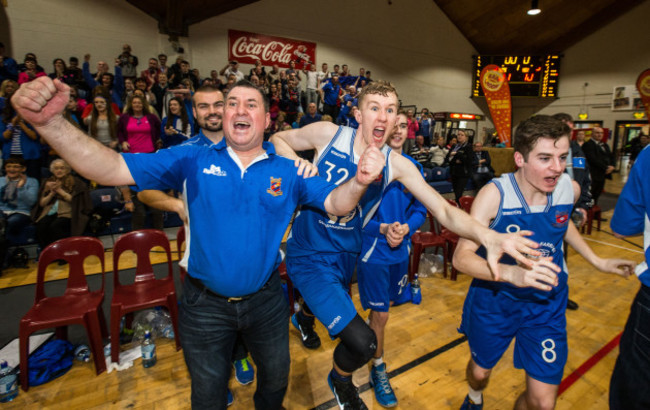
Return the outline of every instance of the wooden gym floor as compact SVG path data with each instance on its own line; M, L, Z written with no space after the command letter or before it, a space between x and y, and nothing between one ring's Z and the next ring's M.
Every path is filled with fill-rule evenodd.
M421 279L423 300L420 306L407 304L393 308L387 328L385 360L401 409L458 409L467 392L464 372L469 352L463 337L456 330L459 324L465 295L471 279L461 273L455 283L438 275ZM639 287L636 277L624 279L596 271L571 249L568 259L570 274L570 297L581 305L578 311L567 311L569 354L565 375L557 405L557 409L607 409L609 381L618 351L616 340L622 330L628 315L630 304ZM64 376L43 386L33 387L26 393L21 391L13 402L5 404L3 408L102 409L106 408L161 409L184 409L190 407L190 382L181 351L176 353L172 340L158 341L158 364L152 368L144 369L138 360L127 370L96 376L92 363L75 362L71 370ZM326 381L336 343L329 338L324 327L318 323L317 330L323 343L319 349L311 351L302 346L298 332L288 324L292 362L289 387L284 404L287 409L333 408L335 404ZM512 345L494 370L491 383L484 394L485 409L509 409L525 387L524 371L512 368ZM591 247L601 256L630 258L640 263L643 257L641 236L624 240L614 238L607 222L603 223L602 230L585 237ZM229 384L236 398L231 410L253 408L252 397L256 385L240 386L233 378ZM380 409L368 384L368 367L355 372L354 379L362 392L361 396L370 408ZM620 192L621 182L615 181L607 185L608 192ZM356 283L353 287L353 299L360 310ZM610 220L612 212L608 211L602 216Z

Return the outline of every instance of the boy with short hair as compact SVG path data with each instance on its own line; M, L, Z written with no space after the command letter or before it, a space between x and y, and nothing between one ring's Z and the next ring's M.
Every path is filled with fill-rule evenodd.
M539 115L522 122L517 129L514 142L516 171L493 180L480 191L472 208L472 215L480 222L499 232L522 232L529 230L529 237L540 244L541 257L535 258L531 268L520 267L509 257L501 257L499 274L493 274L483 256L485 251L469 240L460 239L453 261L457 269L474 277L465 302L460 332L467 334L471 355L466 372L469 385L469 393L460 409L482 409L482 392L487 385L491 371L515 337L514 367L526 369L527 387L514 404L517 409L554 407L568 352L565 314L568 292L566 265L563 258L563 240L567 242L590 263L601 271L628 276L635 263L621 259L603 259L596 255L583 240L570 218L575 199L579 196L579 188L564 171L569 148L570 129L563 123L549 116Z

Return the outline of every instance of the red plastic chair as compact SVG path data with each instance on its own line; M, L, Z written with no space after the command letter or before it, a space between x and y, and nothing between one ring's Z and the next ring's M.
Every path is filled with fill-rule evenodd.
M581 233L585 233L586 228L586 234L591 235L594 219L597 223L596 229L600 232L601 224L601 216L602 212L600 207L597 205L595 205L587 211L587 218L581 229Z
M467 195L459 197L460 206L466 213L470 213L471 208L475 197Z
M434 225L435 221L431 213L427 212L427 216L429 220L431 229L430 232L426 232L418 231L413 234L411 238L412 250L412 254L409 266L409 282L413 281L417 272L418 273L421 256L425 249L429 247L442 248L443 250L443 275L447 277L447 262L446 243L444 238L434 231Z
M104 296L104 247L99 239L88 237L71 237L56 241L43 250L39 257L35 302L33 306L21 320L19 327L20 361L20 380L23 391L29 390L28 369L29 335L41 329L56 327L57 338L67 339L67 325L80 324L86 328L97 375L106 370L102 339L108 337L105 319L102 308ZM63 260L69 263L69 273L66 290L62 296L46 297L44 286L46 267L57 260ZM83 263L88 256L96 256L101 262L101 273L102 285L98 291L90 291L86 280Z
M186 239L184 225L181 225L177 233L176 240L178 257L180 262L183 257L184 253L181 246L185 243ZM179 265L179 271L181 282L185 281L185 276L187 275L187 271Z
M158 306L166 306L170 314L174 332L177 351L181 348L178 329L178 308L173 276L171 252L169 240L163 231L152 229L145 229L131 232L123 235L116 241L113 252L114 280L114 289L111 304L111 354L113 362L119 362L119 331L121 318L126 314L135 311ZM137 263L134 283L129 285L121 284L119 276L119 261L121 253L131 250L137 255ZM162 247L167 255L168 275L161 279L156 279L154 275L149 254L154 247Z

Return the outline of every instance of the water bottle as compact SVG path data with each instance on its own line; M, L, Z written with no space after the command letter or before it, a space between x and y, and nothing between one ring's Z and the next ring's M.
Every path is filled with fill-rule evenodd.
M147 330L145 333L143 341L141 347L142 363L143 367L147 368L151 367L155 365L157 361L156 354L156 347L154 342L151 337L151 332Z
M75 350L74 353L75 359L76 359L83 362L89 362L90 360L90 350L88 346L84 344L80 344Z
M18 392L17 376L14 374L12 374L12 369L8 366L7 362L3 360L0 364L0 401L2 403L11 401L17 396Z
M417 275L415 275L415 277L411 284L412 302L412 303L417 305L421 303L422 298L420 286L420 283Z

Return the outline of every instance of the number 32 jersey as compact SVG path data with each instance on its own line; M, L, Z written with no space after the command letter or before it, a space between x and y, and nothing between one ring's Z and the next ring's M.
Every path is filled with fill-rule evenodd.
M313 207L303 206L298 213L294 221L291 232L287 242L287 257L305 256L320 253L338 253L342 252L359 253L361 249L362 228L371 218L377 209L381 201L383 191L391 179L389 161L390 148L386 145L381 149L386 158L386 163L380 177L370 185L358 205L348 215L342 216L331 215ZM350 179L355 177L358 162L360 158L354 154L353 148L357 130L349 127L340 126L334 137L315 161L319 171L319 176L338 186Z

